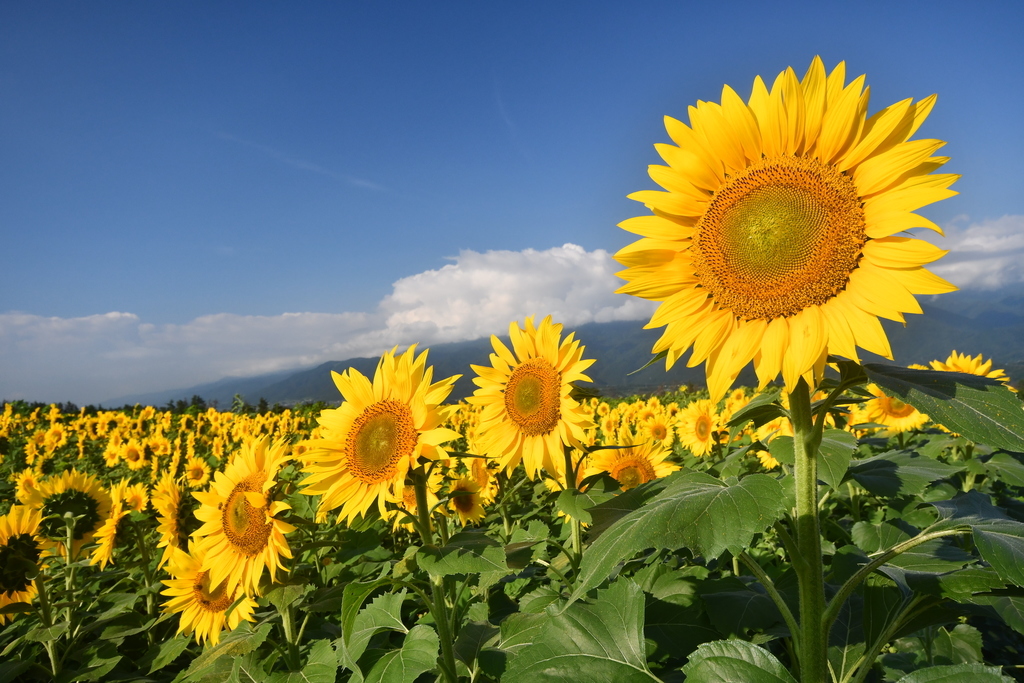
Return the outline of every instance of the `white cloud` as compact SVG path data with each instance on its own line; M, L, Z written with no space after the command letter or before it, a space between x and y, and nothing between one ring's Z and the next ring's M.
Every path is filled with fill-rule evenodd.
M953 225L946 229L946 238L928 235L926 239L951 252L927 268L963 289L986 290L996 289L1024 282L1024 215L1009 215L999 218L961 226L964 221L954 221Z
M617 268L608 253L570 244L546 250L462 252L448 265L398 280L374 313L285 313L277 316L207 315L179 325L143 322L135 314L118 312L75 318L54 318L15 312L0 314L0 398L95 403L121 395L187 387L229 376L248 376L359 356L374 356L393 346L414 343L428 345L505 333L510 322L531 315L549 315L571 327L588 322L646 318L652 313L654 304L613 292L622 283L614 274Z

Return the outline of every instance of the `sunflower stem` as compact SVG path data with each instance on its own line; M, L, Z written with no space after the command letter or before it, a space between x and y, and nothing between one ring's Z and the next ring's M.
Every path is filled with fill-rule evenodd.
M450 621L445 585L442 576L431 576L432 601L431 610L438 633L441 649L441 657L438 662L443 676L448 683L457 683L457 672L454 653L455 630ZM419 520L418 529L424 546L435 546L430 517L430 511L427 495L427 477L422 466L409 471L409 476L413 481L416 497Z
M570 546L571 554L568 558L574 569L574 582L578 573L582 552L582 529L580 520L573 516L569 516L570 524ZM571 447L564 447L565 467L565 477L566 489L574 492L578 492L576 471L576 467L572 457L572 451Z
M818 442L810 405L810 389L802 377L790 395L790 410L794 436L796 500L796 544L799 552L793 559L793 566L797 574L799 589L800 635L797 648L801 683L821 683L827 679L827 634L822 627L825 601L817 483L817 460Z
M132 527L138 540L141 557L141 566L146 587L146 602L147 618L154 619L156 615L154 610L155 604L153 591L154 579L150 563L151 562L144 533L134 521L130 519L128 521ZM154 637L152 629L147 629L146 632L149 645L154 645Z
M46 628L53 627L53 623L48 596L45 586L45 578L41 575L36 577L35 583L39 600L41 617ZM52 675L56 679L61 669L59 661L56 655L54 639L50 638L43 641L44 646L47 652L50 662Z

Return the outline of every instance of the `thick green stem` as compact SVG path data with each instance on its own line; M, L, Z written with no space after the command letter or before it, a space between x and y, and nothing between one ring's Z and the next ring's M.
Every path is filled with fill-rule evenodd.
M825 600L817 486L817 447L821 436L816 437L810 406L810 389L801 377L789 398L791 418L794 434L796 502L796 542L798 554L793 560L793 566L797 574L800 600L799 655L800 679L802 683L824 683L827 673L827 633L822 630L822 617L825 611Z
M437 629L442 653L439 663L443 676L448 683L457 683L457 672L454 653L455 634L453 626L450 621L447 600L443 578L431 576L432 600L432 612ZM421 467L409 472L415 489L419 522L418 527L421 539L425 546L434 545L426 487L427 483L426 476Z
M290 604L279 610L282 621L282 625L287 646L286 658L288 666L291 671L298 671L300 667L298 640L295 633L293 617L293 608Z

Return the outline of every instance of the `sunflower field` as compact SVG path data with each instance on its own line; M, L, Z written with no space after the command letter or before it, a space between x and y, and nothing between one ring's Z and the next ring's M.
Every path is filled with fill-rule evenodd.
M353 369L333 376L340 403L269 411L135 408L113 411L5 402L0 419L0 681L540 682L981 683L1024 680L1024 404L1004 373L983 357L953 353L927 367L861 362L858 348L894 360L880 321L922 312L914 297L955 289L923 267L945 253L904 231L938 227L914 211L954 194L935 140L910 140L936 101L907 99L870 115L863 75L847 83L843 63L828 73L817 57L801 80L788 68L769 87L758 77L746 103L726 85L720 103L700 102L689 110L690 125L666 118L671 144L655 145L667 165L650 167L650 177L665 190L636 192L649 213L621 224L641 239L620 251L622 292L660 302L648 326L665 328L651 362L706 364L707 389L622 399L605 398L588 388L586 344L550 318L513 321L506 343L493 336L490 364L465 368L477 388L465 402L449 401L457 377L435 377L425 349L385 352L371 378ZM736 377L753 362L758 387L736 387Z

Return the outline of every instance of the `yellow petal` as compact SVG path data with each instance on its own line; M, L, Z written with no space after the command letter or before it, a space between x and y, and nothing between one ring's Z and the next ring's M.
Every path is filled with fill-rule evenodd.
M868 240L863 248L864 257L870 262L890 268L906 268L931 263L949 252L923 240L897 236L889 236L884 238Z

